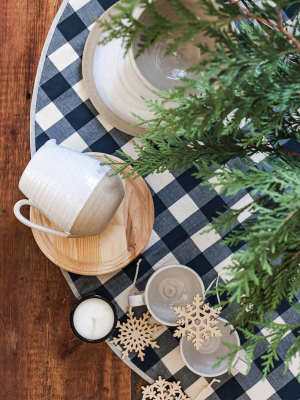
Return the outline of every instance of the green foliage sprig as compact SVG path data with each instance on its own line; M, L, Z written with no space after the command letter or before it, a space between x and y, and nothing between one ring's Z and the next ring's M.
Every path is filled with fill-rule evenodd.
M101 25L108 32L104 42L121 37L127 52L136 38L140 37L139 55L165 36L180 29L182 34L168 49L169 53L201 31L215 40L215 48L211 49L204 43L198 43L200 51L209 55L192 68L196 78L182 78L184 85L171 92L159 92L161 103L144 99L153 113L152 121L145 121L137 116L137 125L148 123L147 134L134 144L138 160L120 152L125 162L117 165L116 173L121 173L127 166L131 166L131 174L135 176L175 169L186 169L196 165L198 181L228 195L234 195L242 189L251 191L252 202L241 209L228 208L227 212L215 218L210 228L221 232L236 226L243 212L248 212L252 216L243 223L243 229L234 230L223 242L231 246L243 241L248 245L234 254L226 272L232 277L217 289L225 299L221 305L232 307L230 322L245 335L247 341L242 347L230 346L230 363L239 349L244 349L249 366L256 346L267 337L254 334L254 326L265 327L268 331L268 351L263 357L264 376L269 372L278 356L277 348L284 335L291 330L300 333L299 304L296 297L300 287L300 153L283 146L287 139L300 146L300 23L297 16L292 23L283 19L282 8L293 4L285 0L265 1L249 1L195 0L210 18L209 20L198 20L180 0L166 0L181 17L176 21L171 21L157 10L156 3L150 0L121 0L118 6L119 14ZM274 314L284 299L291 304L298 319L298 324L284 325L273 322ZM137 6L144 8L153 21L147 25L135 19L132 14ZM300 352L300 335L288 350L285 360L287 369L296 354ZM257 166L254 160L263 153L268 158ZM238 30L232 27L232 21L239 21ZM177 107L167 108L166 103L174 102ZM117 164L109 159L107 164ZM197 91L196 95L188 94Z

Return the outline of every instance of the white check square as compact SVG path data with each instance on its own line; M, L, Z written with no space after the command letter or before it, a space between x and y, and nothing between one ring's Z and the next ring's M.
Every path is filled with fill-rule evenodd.
M274 388L270 384L267 379L264 381L260 381L245 393L250 397L251 400L266 400L270 398L275 392Z
M296 378L299 375L300 371L300 352L297 352L295 356L292 357L291 362L288 367L289 369Z
M177 220L180 224L198 210L198 207L188 194L187 194L181 198L170 207L169 210Z
M150 247L156 243L160 240L160 238L157 233L153 230L152 231L150 237L145 247L144 246L143 252L150 248Z
M211 178L207 181L211 184L215 184L219 183L219 179L215 176ZM219 185L215 186L214 190L218 193L220 193L221 189L222 189L222 185ZM215 171L216 173L221 172L221 169L219 169Z
M100 123L108 132L113 129L113 126L103 117L99 114L96 118L97 118Z
M201 233L208 229L208 227L206 226L192 236L190 237L197 246L201 252L202 252L214 244L219 240L221 239L221 236L216 232L214 230L207 233Z
M206 390L203 389L208 385L208 381L203 377L201 377L185 390L185 393L192 399L200 400L204 400L214 393L214 389L211 386Z
M64 117L63 115L55 105L54 103L51 103L45 107L36 114L36 121L43 130L45 131L48 129Z
M235 210L239 210L243 208L248 205L249 205L249 207L247 208L239 215L238 220L240 223L252 215L251 210L250 212L250 205L253 201L252 196L251 198L250 194L247 194L235 204L231 207L231 208Z
M175 179L173 175L168 171L164 171L163 173L154 173L146 177L145 179L147 182L156 193L163 189Z
M178 265L180 264L174 255L171 252L169 253L159 261L152 267L155 271L156 270L161 267L167 265Z
M77 132L75 132L64 141L60 144L63 146L68 148L79 152L83 152L88 146L87 145Z
M232 262L232 253L231 255L221 262L216 266L214 268L217 273L220 274L222 273L222 279L225 281L229 281L233 279L233 275L228 275L230 274L225 272L227 272L224 268L229 266Z
M180 351L180 347L178 346L170 352L161 359L161 360L171 373L173 375L185 366L185 364L181 356Z
M68 42L61 47L50 55L49 58L51 61L59 71L61 71L71 64L80 57L78 55L76 52Z
M133 141L134 140L134 141L137 145L141 145L141 143L140 139L136 138L135 138L132 140L131 140L121 147L121 150L126 154L135 160L138 159L138 156L134 147Z
M77 94L83 102L87 100L89 97L88 93L87 93L85 85L83 79L82 80L78 82L72 87L73 89Z
M79 10L81 8L91 0L69 0L69 3L73 9L75 11Z

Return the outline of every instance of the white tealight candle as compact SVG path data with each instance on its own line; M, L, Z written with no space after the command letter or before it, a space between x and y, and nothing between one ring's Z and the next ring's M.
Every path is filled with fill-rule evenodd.
M113 310L111 306L105 301L99 298L89 298L80 303L75 310L73 317L73 324L75 329L80 336L89 340L98 340L104 337L109 334L112 329L114 325L115 319L115 315Z

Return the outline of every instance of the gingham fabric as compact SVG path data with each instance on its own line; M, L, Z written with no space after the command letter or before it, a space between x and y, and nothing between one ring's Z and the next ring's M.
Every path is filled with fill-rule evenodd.
M116 150L121 149L131 156L135 156L131 137L115 129L100 116L91 104L84 86L81 68L83 48L94 22L94 18L99 16L115 2L112 0L71 0L63 3L46 40L37 75L32 106L31 137L32 153L50 139L55 138L59 144L81 152L102 152L117 155ZM244 246L243 242L233 247L221 245L225 235L214 233L199 234L219 211L224 211L226 206L235 207L242 207L251 201L251 195L244 189L236 196L226 197L206 187L200 187L199 182L191 176L191 170L185 172L177 170L176 171L150 175L145 177L151 191L155 207L155 219L154 228L149 241L141 255L142 260L137 285L138 290L143 290L148 277L159 267L170 264L184 264L194 269L201 277L206 287L228 263L233 253ZM249 373L246 377L234 370L232 375L226 374L220 377L221 383L214 383L213 387L201 394L201 399L211 399L296 400L300 398L300 385L296 379L300 358L296 359L284 376L283 372L285 365L283 361L286 351L299 333L295 331L287 334L282 341L278 349L279 359L265 381L262 380L262 362L258 357L266 353L266 344L263 343L256 348L254 359ZM160 376L169 380L180 380L183 388L193 400L211 380L194 374L184 364L179 351L178 341L171 335L175 329L164 327L157 334L158 349L147 348L143 363L132 353L129 365L149 381ZM135 273L136 260L119 272L102 276L89 277L63 272L77 298L92 292L102 295L113 302L117 310L119 319L124 322L127 308L127 299ZM277 322L296 323L296 316L287 303L283 302L275 318ZM249 216L246 210L240 217L236 228L243 229L243 221ZM137 316L145 309L135 309ZM261 161L264 155L256 157L255 161ZM227 311L223 309L222 316L226 318ZM266 334L263 330L256 333L260 335ZM241 335L241 344L246 340ZM212 303L215 299L209 298Z

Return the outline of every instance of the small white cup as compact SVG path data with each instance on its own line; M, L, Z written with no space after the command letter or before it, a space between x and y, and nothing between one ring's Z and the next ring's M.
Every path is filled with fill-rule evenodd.
M154 272L149 279L146 286L145 291L135 294L129 296L129 306L132 307L146 305L153 317L162 324L170 326L177 326L177 320L179 319L173 311L173 306L183 306L191 302L195 294L198 293L204 300L205 294L205 289L202 281L198 274L189 267L181 265L170 265L161 268Z
M218 318L219 321L218 326L222 333L222 337L212 337L208 340L204 341L200 350L196 350L192 342L183 337L180 341L180 349L181 355L187 367L196 374L206 377L215 377L223 374L228 371L228 359L223 360L217 368L212 368L218 361L216 357L220 357L229 353L231 350L220 342L224 342L240 346L240 341L237 331L231 332L234 328L230 325L224 326L229 322L222 318ZM240 354L238 352L234 358L232 365L236 370L246 376L247 366L245 361L240 358Z

